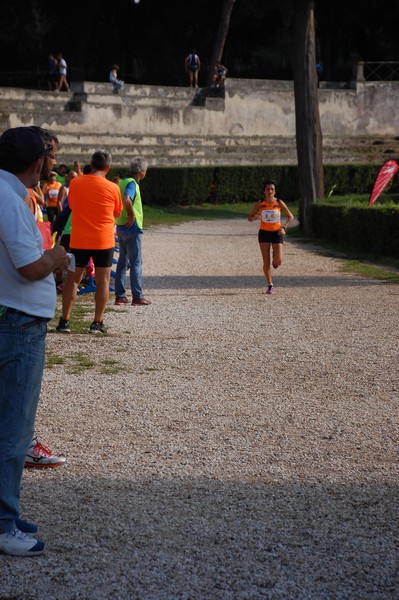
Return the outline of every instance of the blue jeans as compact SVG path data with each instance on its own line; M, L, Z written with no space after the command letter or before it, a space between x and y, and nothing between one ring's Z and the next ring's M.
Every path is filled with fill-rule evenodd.
M117 297L126 297L126 270L130 267L130 285L133 298L137 299L144 297L142 289L142 231L130 231L124 226L117 225L117 233L119 240L119 256L116 269L115 284L115 293Z
M11 531L15 528L15 518L19 517L21 482L26 453L34 433L34 424L40 393L45 357L45 342L47 325L45 321L19 314L7 313L0 317L0 533Z

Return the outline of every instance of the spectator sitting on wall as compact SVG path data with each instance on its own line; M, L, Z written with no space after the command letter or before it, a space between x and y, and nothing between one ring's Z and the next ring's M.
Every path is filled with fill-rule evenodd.
M218 88L224 86L225 78L226 80L227 71L228 71L226 67L224 66L219 62L217 62L215 66L213 81L213 85L212 87Z
M116 64L114 64L110 72L109 77L109 81L113 84L114 90L113 88L113 93L118 94L120 89L123 89L124 85L124 81L118 79L118 74L119 66Z

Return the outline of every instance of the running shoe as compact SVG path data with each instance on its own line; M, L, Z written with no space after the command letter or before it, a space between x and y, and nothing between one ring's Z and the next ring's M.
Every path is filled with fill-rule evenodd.
M35 524L25 520L18 518L15 519L16 528L23 533L27 534L32 535L36 534L38 530L38 526Z
M89 333L96 334L106 334L107 332L106 328L104 326L102 320L101 322L97 322L93 321L89 329Z
M265 293L270 295L271 294L273 293L273 284L269 284L271 285L268 285Z
M66 458L63 456L57 456L52 453L50 449L40 442L36 436L32 441L28 449L25 459L25 468L48 468L61 466L66 463Z
M70 333L70 322L69 320L65 320L60 317L58 326L56 328L56 332L61 333Z
M14 556L35 556L40 554L44 551L45 543L34 538L30 535L22 532L16 528L13 531L0 534L0 551L6 554Z

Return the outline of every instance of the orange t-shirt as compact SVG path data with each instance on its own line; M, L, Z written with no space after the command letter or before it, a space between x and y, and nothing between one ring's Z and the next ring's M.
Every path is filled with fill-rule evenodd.
M68 198L68 204L72 211L72 223L70 243L70 248L83 249L101 250L113 248L115 244L114 228L115 224L115 217L122 209L122 202L119 187L114 183L99 175L86 175L73 179L70 183Z
M51 183L46 183L43 188L43 193L47 200L47 206L52 208L57 206L58 200L58 193L62 183L55 181L57 182Z

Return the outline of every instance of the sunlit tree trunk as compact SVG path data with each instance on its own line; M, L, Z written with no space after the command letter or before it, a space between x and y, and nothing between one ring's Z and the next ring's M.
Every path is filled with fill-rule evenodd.
M236 0L224 0L218 30L212 52L207 81L207 87L209 88L212 84L215 66L217 62L221 62L229 27L231 15L234 5Z
M305 233L312 234L311 209L312 203L324 197L324 183L322 149L322 135L320 122L316 67L315 33L314 18L314 0L295 0L294 27L294 55L293 60L296 124L296 137L298 164L301 207L300 212L301 226Z

